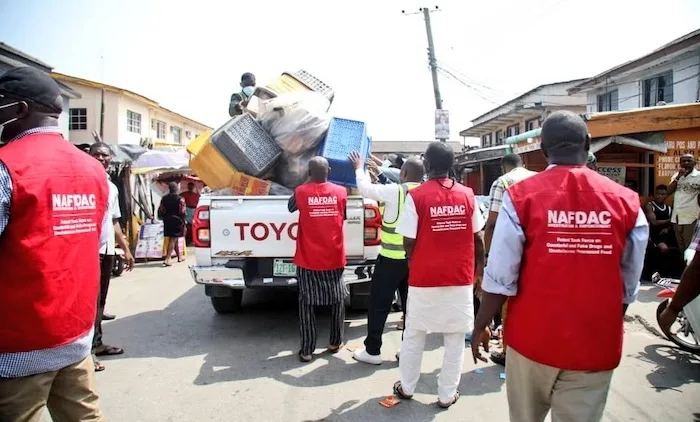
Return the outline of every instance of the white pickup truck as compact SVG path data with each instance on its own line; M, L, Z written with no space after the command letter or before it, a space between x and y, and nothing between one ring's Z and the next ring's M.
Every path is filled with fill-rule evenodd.
M244 290L255 288L297 288L296 268L292 261L295 251L298 226L298 212L289 213L287 205L290 196L220 196L206 194L201 196L192 224L192 236L195 248L196 264L189 268L195 282L205 286L205 294L210 297L213 308L219 313L232 313L240 309ZM369 285L380 242L381 217L376 203L358 196L349 196L347 204L347 218L345 222L345 248L348 262L344 276L349 292L349 306L356 308L366 307L368 301Z

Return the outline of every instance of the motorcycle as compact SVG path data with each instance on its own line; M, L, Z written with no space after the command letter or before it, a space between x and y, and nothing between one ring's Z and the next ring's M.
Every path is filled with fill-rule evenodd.
M113 262L112 274L114 277L118 277L124 272L125 266L125 253L121 248L117 247L115 249L115 254Z
M669 340L678 346L683 350L700 355L700 296L686 305L678 315L668 332L664 334ZM658 272L652 275L652 283L664 289L656 295L664 299L658 306L656 311L657 323L659 323L659 317L669 304L677 289L680 280L669 278L661 278ZM692 254L688 257L686 254L686 261L692 260Z

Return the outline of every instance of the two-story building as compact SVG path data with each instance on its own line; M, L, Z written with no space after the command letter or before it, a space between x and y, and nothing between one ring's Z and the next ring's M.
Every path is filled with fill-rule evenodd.
M587 98L587 113L615 111L624 111L639 108L662 105L694 103L700 99L700 29L672 41L665 45L639 58L624 63L607 70L570 88L568 92L573 95L585 94Z
M372 143L371 150L374 155L380 158L391 153L400 153L406 156L415 156L424 153L430 143L435 141L393 141L373 140ZM448 142L456 154L461 153L463 148L462 144L458 142Z
M33 67L47 73L52 72L52 66L40 60L10 46L4 43L0 42L0 74L17 67L24 67L26 66ZM60 131L67 140L69 135L69 100L76 100L80 98L80 93L72 89L60 81L57 81L61 90L61 94L63 101L63 112L59 118L59 123Z
M94 142L93 132L101 134L104 141L111 144L135 144L147 147L163 145L184 146L203 132L212 128L206 125L167 109L154 100L126 89L54 72L52 76L79 93L81 98L71 100L69 110L69 139L75 144L88 144Z
M473 119L471 127L460 132L460 136L465 137L478 138L480 147L467 151L456 158L456 164L459 169L466 167L472 170L470 174L470 185L477 193L488 194L489 187L494 180L501 175L499 159L508 153L509 147L505 142L506 138L515 136L538 129L548 114L558 110L568 110L578 113L584 113L586 109L586 95L582 93L569 95L568 90L586 80L584 79L574 80L541 85Z

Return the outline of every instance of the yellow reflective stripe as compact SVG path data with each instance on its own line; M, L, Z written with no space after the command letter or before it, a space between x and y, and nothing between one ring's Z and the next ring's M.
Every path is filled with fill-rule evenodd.
M405 202L405 198L407 191L420 185L417 183L408 183L400 185L399 194L399 201L397 205L398 210L396 218L391 222L389 222L382 220L382 233L381 240L380 255L393 259L405 259L405 251L403 245L403 236L397 233L396 232L399 217L403 209Z

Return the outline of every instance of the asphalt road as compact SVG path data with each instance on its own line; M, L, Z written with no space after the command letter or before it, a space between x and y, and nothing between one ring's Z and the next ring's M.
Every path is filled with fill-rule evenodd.
M284 291L255 292L244 297L245 310L235 315L221 316L214 312L201 286L194 285L184 263L165 269L157 263L141 264L131 273L112 280L106 311L117 314L118 319L104 324L105 343L125 348L126 355L104 359L107 370L97 374L101 402L108 421L118 422L163 421L277 421L281 422L318 421L507 421L508 417L504 381L499 378L502 368L489 364L477 365L484 373L477 373L470 357L466 358L460 389L462 396L459 402L446 412L436 407L436 381L442 357L439 337L430 335L423 363L422 375L414 401L401 403L391 409L380 407L379 401L391 393L391 386L398 376L397 363L393 357L400 344L400 332L395 329L399 314L392 314L384 338L384 364L376 367L352 361L350 349L331 355L320 353L329 333L326 311L319 315L319 353L309 365L297 361L298 338L295 295ZM614 376L604 420L611 421L700 421L700 358L681 351L653 333L654 311L658 302L651 287L645 287L639 302L631 307L626 327L624 357ZM364 313L348 312L346 334L349 348L361 346L367 328Z

